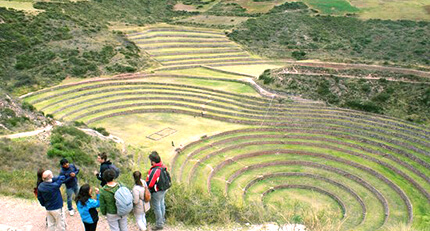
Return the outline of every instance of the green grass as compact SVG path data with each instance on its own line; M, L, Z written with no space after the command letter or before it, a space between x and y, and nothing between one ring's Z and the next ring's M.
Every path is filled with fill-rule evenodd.
M278 68L282 66L282 64L277 65L273 64L256 64L252 65L246 65L230 66L226 66L216 67L216 69L217 69L234 72L236 73L245 74L257 77L263 73L266 69Z
M332 0L328 1L324 0L303 0L313 8L318 10L322 13L324 14L328 14L341 15L347 13L354 13L359 12L359 9L353 6L346 0Z
M232 129L242 128L245 126L221 122L198 117L194 117L186 115L177 115L162 113L153 114L130 115L106 119L92 124L92 125L104 127L112 134L123 138L128 143L141 147L144 152L148 152L156 149L162 156L165 163L167 164L174 154L174 150L181 145L185 145L190 142L198 139L204 135L212 135L219 132ZM159 131L167 127L170 127L178 131L177 132L165 138L158 141L154 141L145 137ZM174 141L176 147L172 147L171 141ZM125 125L123 121L129 121Z
M414 213L419 221L416 224L423 221L421 211L427 210L421 206L427 204L423 200L421 203L419 198L423 198L420 194L416 194L415 190L409 190L410 186L406 186L408 183L404 180L397 179L395 174L394 174L389 170L379 167L373 163L366 163L365 165L370 167L373 169L382 173L387 177L392 180L404 190L407 189L406 192L411 199L414 205ZM273 158L266 157L256 158L253 163L247 160L242 160L235 164L226 167L217 173L212 180L213 184L213 191L223 190L228 175L235 169L251 165L278 159L284 160L284 158L273 156ZM209 160L202 163L195 175L196 179L192 181L194 185L204 185L210 169L208 166L215 167L217 162L218 163L225 160L224 156L228 156L237 155L243 152L247 153L252 151L244 147L242 150L230 151L223 153L218 157L214 157ZM186 153L181 154L184 156L202 146L207 145L221 139L222 138L218 138L213 141L201 143L192 147L192 149L187 149ZM347 158L351 160L356 159L348 155L334 154L338 151L332 151L320 149L315 149L331 155L338 155L343 158ZM204 155L204 153L209 153L212 151L219 150L228 144L221 146L217 146L206 150L203 153L191 158L195 160ZM397 204L396 200L389 202L394 206L400 206L398 210L392 211L393 217L404 216L398 212L405 209L401 209L402 205L395 205ZM385 161L400 169L409 175L413 174L391 161ZM231 186L232 192L245 186L239 186L234 182ZM372 179L370 175L366 177L367 173L357 173L365 179ZM419 179L418 183L424 186L428 190L427 184ZM189 168L185 168L184 176L187 176L189 172ZM183 157L177 158L177 163L183 162ZM396 218L390 219L388 224L392 224ZM299 160L313 158L308 157L297 157L301 159ZM178 166L176 163L175 172L180 171ZM297 149L292 146L287 146L287 149ZM254 149L256 151L263 149L263 147L259 147ZM361 193L362 197L365 198L367 193ZM336 167L343 168L342 165L335 164ZM191 161L188 165L196 163L195 161ZM231 196L229 192L230 198L237 198L237 196ZM274 172L271 170L266 170L263 172ZM364 162L357 159L357 162L364 163ZM374 185L380 186L380 183L375 183ZM233 142L228 145L231 145L239 142ZM260 173L262 171L255 171L256 174ZM356 150L355 151L360 153L362 151ZM391 189L384 189L383 192ZM374 154L367 154L372 156ZM316 173L320 172L318 169ZM346 149L350 149L347 146ZM241 192L239 189L237 192ZM389 198L392 198L392 194Z
M223 78L236 79L240 79L238 80L244 79L244 77L232 74L229 74L209 69L199 67L201 68L194 68L179 70L163 71L154 73L161 73L176 74L194 76L200 76L205 77L209 76L213 78Z

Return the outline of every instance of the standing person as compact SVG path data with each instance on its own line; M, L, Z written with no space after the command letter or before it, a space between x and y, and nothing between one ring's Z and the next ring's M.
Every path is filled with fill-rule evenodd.
M152 166L149 171L146 181L149 189L151 193L151 205L154 210L156 221L156 226L151 230L159 230L163 229L163 226L165 222L165 195L166 191L161 189L158 185L162 169L167 169L162 163L159 154L154 150L149 156L150 161Z
M76 200L77 208L79 212L85 228L85 231L95 231L97 227L97 225L99 218L98 213L96 208L100 207L100 202L99 197L100 199L99 189L95 187L96 196L97 194L97 199L95 200L91 198L92 190L89 184L85 184L83 185L82 185L76 198Z
M37 199L38 191L38 186L43 182L43 178L42 177L43 173L45 170L44 168L40 168L39 170L38 168L37 174L37 178L36 187L34 189L34 194ZM48 227L48 223L47 216L45 219L46 227Z
M62 211L63 203L62 194L61 196L60 188L63 182L67 179L63 176L61 176L54 178L51 170L45 170L42 175L43 182L39 184L37 197L41 205L45 207L47 211L48 230L57 230L65 231L66 227L64 215Z
M79 190L77 175L79 172L79 168L77 168L74 164L70 164L68 160L64 157L60 162L61 168L60 172L60 176L62 176L69 177L67 181L64 182L66 187L67 201L68 210L71 217L75 213L72 206L72 197L74 193L76 198L77 195Z
M149 208L148 204L150 204L148 202L144 202L145 188L147 188L146 182L141 179L142 174L138 171L133 172L133 176L135 184L132 190L133 196L133 211L140 231L147 230L147 224L146 220L145 215L146 208Z
M36 197L37 199L38 190L38 186L41 185L39 184L43 182L43 177L42 179L43 172L46 170L42 168L40 168L37 172L37 178L36 187L34 189L34 194Z
M108 169L103 172L103 178L107 183L103 187L100 194L100 210L102 214L107 216L107 220L111 231L127 231L127 216L121 216L117 215L117 211L115 197L114 198L115 193L120 187L118 183L114 181L116 175L115 171L111 169Z
M98 177L96 178L102 182L100 183L102 187L106 184L106 182L103 178L103 173L108 169L109 169L112 164L112 162L111 161L107 159L107 155L104 151L103 153L98 154L97 161L101 164L100 166L100 170L99 172L95 171L94 174ZM115 179L117 177L117 173L116 175Z

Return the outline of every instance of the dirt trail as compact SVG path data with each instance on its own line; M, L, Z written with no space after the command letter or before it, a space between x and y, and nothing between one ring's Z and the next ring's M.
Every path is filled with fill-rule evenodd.
M45 221L46 213L45 208L40 205L36 199L29 200L4 196L0 196L0 231L38 231L47 230ZM78 212L74 216L70 216L67 211L65 214L67 226L66 230L80 231L84 231L84 227ZM105 217L100 214L100 219L98 223L97 230L107 231L109 228ZM128 219L128 231L137 231L139 230L135 223L131 215ZM180 229L165 227L165 231L175 231ZM66 205L64 202L64 209L66 209Z

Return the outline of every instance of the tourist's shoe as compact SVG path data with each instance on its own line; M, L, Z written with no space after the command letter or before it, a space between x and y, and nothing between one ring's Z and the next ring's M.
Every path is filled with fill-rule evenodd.
M154 227L150 230L155 230L153 231L157 230L161 230L164 228L161 226L156 226Z
M71 215L72 217L75 213L73 209L71 210L69 210L70 217Z

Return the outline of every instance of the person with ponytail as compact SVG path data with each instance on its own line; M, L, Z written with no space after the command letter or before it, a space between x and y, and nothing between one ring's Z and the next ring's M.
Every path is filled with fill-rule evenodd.
M132 190L133 196L133 204L134 206L133 211L140 231L147 230L147 224L145 216L145 212L149 209L149 202L145 202L145 188L147 191L147 186L146 182L142 180L142 176L141 172L137 171L133 172L133 176L135 184Z
M95 191L97 195L97 199L95 200L91 198L92 190L89 184L85 184L80 187L80 188L79 192L76 198L77 208L79 212L85 228L85 231L95 231L97 227L98 219L99 221L98 213L96 208L100 207L100 203L99 196L100 198L99 189L95 187Z

